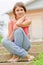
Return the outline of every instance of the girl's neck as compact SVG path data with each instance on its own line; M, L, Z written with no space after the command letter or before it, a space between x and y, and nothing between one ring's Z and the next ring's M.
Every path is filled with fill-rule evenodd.
M22 17L18 18L20 17L16 17L16 20L20 19Z

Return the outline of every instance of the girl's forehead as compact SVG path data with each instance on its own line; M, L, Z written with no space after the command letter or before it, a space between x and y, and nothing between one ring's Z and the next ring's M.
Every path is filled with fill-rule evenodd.
M15 9L15 10L18 9L22 8L23 10L23 7L21 6L17 6Z

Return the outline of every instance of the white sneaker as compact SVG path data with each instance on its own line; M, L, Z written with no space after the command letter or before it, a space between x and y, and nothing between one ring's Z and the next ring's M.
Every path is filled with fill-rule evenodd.
M30 61L32 60L36 57L33 56L29 56L31 57L27 60Z

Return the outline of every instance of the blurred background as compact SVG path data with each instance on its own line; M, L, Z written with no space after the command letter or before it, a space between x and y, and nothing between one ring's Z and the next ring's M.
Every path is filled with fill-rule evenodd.
M32 22L30 26L29 35L30 40L33 41L42 41L43 39L43 0L16 0L18 1L14 0L0 0L0 39L1 41L1 37L6 37L7 36L8 28L8 22L10 21L10 17L14 18L14 16L12 10L16 2L23 2L26 6L27 10L27 14L29 14L30 18L31 16Z

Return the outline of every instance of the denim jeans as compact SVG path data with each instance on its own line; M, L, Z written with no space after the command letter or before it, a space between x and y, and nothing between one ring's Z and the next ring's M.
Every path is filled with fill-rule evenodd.
M31 44L23 29L21 28L17 28L19 29L15 30L13 34L14 34L14 42L13 42L9 39L7 38L9 37L7 37L2 40L2 44L11 54L19 56L23 58L27 56L26 55L29 53L27 52L30 48Z

